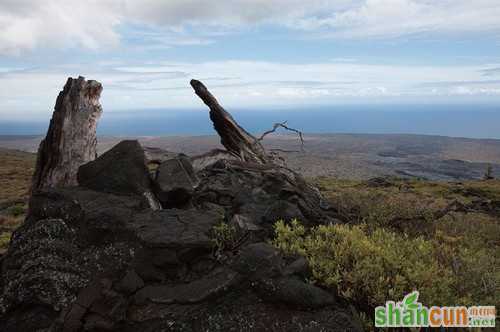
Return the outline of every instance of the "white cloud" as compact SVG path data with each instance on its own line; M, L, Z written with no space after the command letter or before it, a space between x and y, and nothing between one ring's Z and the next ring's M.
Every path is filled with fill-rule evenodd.
M215 1L195 0L87 0L1 0L0 5L0 54L17 54L40 47L81 47L95 49L117 44L124 33L119 27L128 26L127 34L135 31L144 41L161 46L203 44L211 43L220 34L232 30L264 24L279 25L319 37L391 38L416 33L471 33L500 32L500 2L496 0L363 0L219 0Z
M302 29L313 30L323 30L327 36L360 37L395 37L403 35L419 33L451 33L498 32L500 28L500 2L496 0L441 0L437 1L431 0L366 0L353 5L347 10L334 12L327 16L321 18L315 17L302 19L297 26Z
M205 44L213 42L208 36L215 36L227 29L268 22L283 22L292 20L323 8L328 1L312 0L306 3L301 0L221 0L214 1L194 0L90 0L86 1L76 0L1 0L0 5L0 54L17 54L40 47L70 47L74 46L94 49L118 44L120 37L120 26L129 25L126 34L136 33L143 43L147 42L159 46ZM196 33L188 32L189 28L196 29Z
M103 83L104 90L101 99L106 113L118 109L141 109L154 108L171 109L204 107L189 86L189 79L194 78L201 79L228 109L247 107L286 107L303 103L308 105L341 103L346 101L360 103L369 102L376 98L415 98L419 100L453 96L481 97L500 97L500 82L482 75L487 66L429 66L373 65L361 63L335 63L329 62L302 64L285 64L270 62L246 61L217 61L200 63L166 62L142 66L108 63L97 66L54 67L41 70L7 71L0 74L0 85L10 89L0 89L0 120L14 117L49 117L57 95L68 76L76 76L81 73L89 79L96 79ZM500 64L491 64L495 69Z
M0 4L0 54L16 54L39 47L57 47L82 46L86 48L95 49L111 45L116 45L119 41L119 36L114 28L120 21L120 17L113 12L114 5L105 1L80 1L48 0L44 1L12 0L2 0Z
M182 26L186 24L216 26L233 26L284 21L291 20L328 8L338 8L343 4L348 4L352 1L296 0L221 0L208 2L201 0L171 0L167 1L149 0L138 1L134 0L126 0L124 3L125 11L137 20L167 26Z
M491 96L500 96L500 85L496 87L486 87L466 86L462 86L452 87L449 91L451 95L463 95L472 96L476 95Z

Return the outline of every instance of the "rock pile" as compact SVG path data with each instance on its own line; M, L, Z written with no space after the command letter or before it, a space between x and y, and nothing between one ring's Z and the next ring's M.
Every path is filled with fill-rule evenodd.
M275 164L217 158L199 170L192 167L190 158L182 155L160 161L156 172L150 173L145 154L137 141L123 141L95 160L81 166L77 172L78 186L45 188L33 192L30 202L30 211L23 225L14 233L9 250L2 260L0 286L0 331L11 331L361 331L351 310L330 292L307 282L310 272L306 261L299 257L285 257L269 243L275 220L298 218L307 225L335 222L335 215L315 188L310 186L300 175ZM216 231L223 224L229 231L223 239Z

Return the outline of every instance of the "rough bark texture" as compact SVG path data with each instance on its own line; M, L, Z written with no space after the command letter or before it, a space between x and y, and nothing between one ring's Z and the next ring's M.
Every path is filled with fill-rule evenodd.
M210 109L210 118L212 121L215 129L221 138L221 144L232 154L244 161L263 163L267 163L271 161L265 150L258 140L239 125L227 111L219 104L217 100L200 81L192 79L190 83L195 92Z
M46 137L41 143L39 147L36 167L32 182L32 191L43 188L50 187L72 186L77 184L76 176L79 166L96 158L96 126L102 112L102 108L99 102L102 86L99 82L92 80L86 81L82 76L77 79L68 78L63 90L59 94Z

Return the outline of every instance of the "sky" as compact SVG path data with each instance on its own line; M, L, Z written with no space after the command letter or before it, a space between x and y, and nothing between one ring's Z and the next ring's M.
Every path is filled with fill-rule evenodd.
M68 77L84 76L101 82L104 88L101 99L105 114L123 115L140 112L145 117L161 110L167 113L192 112L203 107L188 85L191 78L202 80L227 109L266 110L293 110L304 112L311 108L345 105L465 105L500 105L500 0L220 0L214 1L192 0L0 0L0 123L46 121L52 113L56 97Z

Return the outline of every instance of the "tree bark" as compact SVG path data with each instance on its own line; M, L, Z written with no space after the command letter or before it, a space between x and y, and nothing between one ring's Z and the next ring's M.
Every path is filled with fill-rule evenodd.
M203 83L197 80L191 80L190 84L193 88L195 92L210 109L210 119L212 120L214 127L221 139L221 143L226 149L230 153L245 162L254 162L262 164L272 162L259 140L242 128L224 108L219 104L217 100L208 90Z
M31 191L43 188L69 186L78 185L76 176L79 166L95 159L97 154L96 149L97 145L96 132L97 123L102 113L102 108L99 102L102 86L99 82L91 80L87 81L82 77L76 79L68 78L63 90L59 93L47 133L45 138L40 144L38 151L36 168L32 181Z

